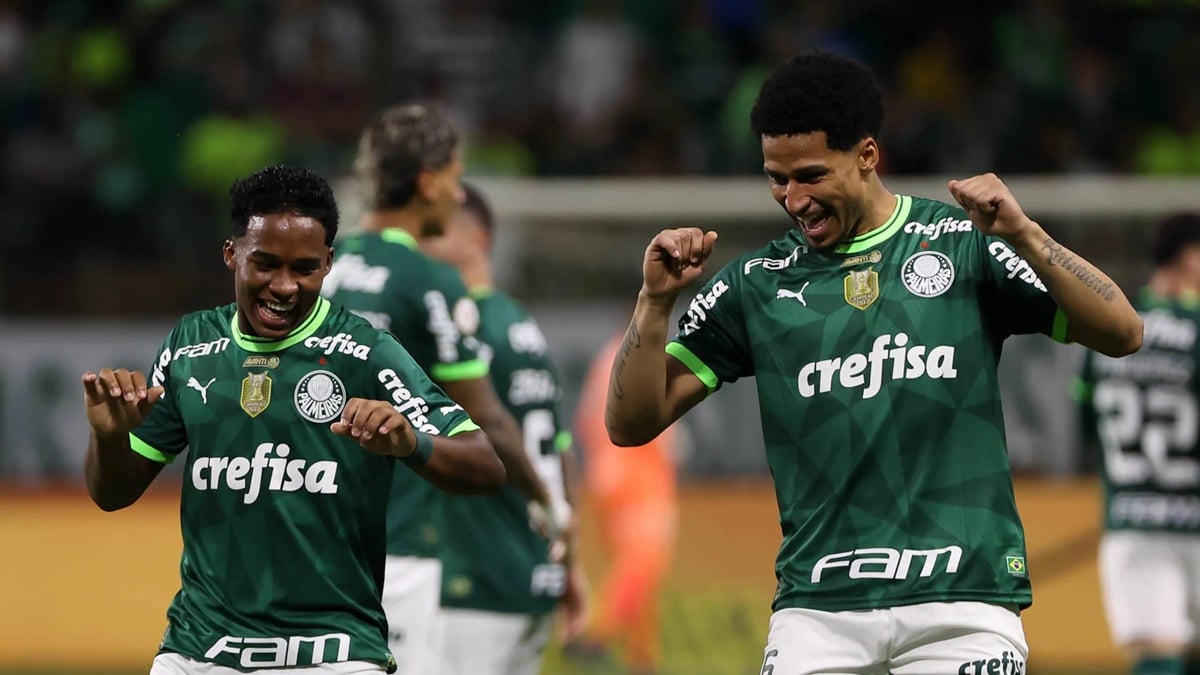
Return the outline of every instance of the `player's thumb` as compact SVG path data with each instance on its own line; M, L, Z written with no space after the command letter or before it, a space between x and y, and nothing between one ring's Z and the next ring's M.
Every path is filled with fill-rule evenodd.
M147 414L152 407L165 395L165 388L161 386L156 386L151 388L147 391L146 398L138 402L138 408L143 416Z
M331 431L335 434L341 436L350 436L350 425L340 420L333 422L330 426Z

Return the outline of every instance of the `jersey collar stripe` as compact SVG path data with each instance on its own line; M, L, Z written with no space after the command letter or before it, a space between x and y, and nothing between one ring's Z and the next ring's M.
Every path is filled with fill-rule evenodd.
M395 228L387 228L380 231L380 237L382 241L389 243L399 244L414 250L418 248L418 243L414 236L407 231Z
M468 419L463 421L449 431L449 432L444 435L449 438L458 434L482 429L472 420Z
M837 253L850 254L863 252L881 244L900 231L911 209L912 203L912 198L904 195L897 195L896 205L888 221L881 227L868 233L863 237L854 239L836 248Z
M1067 337L1068 323L1068 318L1061 308L1056 310L1054 318L1052 330L1050 337L1059 343L1066 344L1070 342Z
M571 432L566 430L560 430L555 436L553 442L556 451L560 453L565 453L570 451L573 445L573 436Z
M665 349L667 353L682 362L706 386L709 395L719 387L719 381L715 373L698 357L686 347L678 342L672 342L667 344Z
M465 362L449 364L444 363L434 364L430 370L430 375L436 380L447 382L454 382L479 378L487 376L489 372L489 366L487 362L481 359L473 359Z
M231 333L234 340L242 349L249 352L264 353L279 351L286 349L302 341L316 332L329 314L331 307L329 301L324 298L318 298L317 302L307 318L286 337L278 341L267 341L259 337L245 335L240 329L238 322L238 314L236 310L231 320Z
M162 452L147 443L130 432L129 437L130 447L132 451L150 460L163 464L167 464L171 463L175 460L176 456Z

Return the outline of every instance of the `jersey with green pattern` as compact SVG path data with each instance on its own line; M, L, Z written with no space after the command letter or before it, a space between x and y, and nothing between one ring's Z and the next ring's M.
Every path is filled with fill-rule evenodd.
M508 485L497 495L464 497L447 500L444 509L442 606L517 614L541 614L552 610L565 587L566 576L563 566L548 561L548 540L531 527L527 510L528 497ZM530 461L556 500L563 500L563 479L560 453L570 449L570 434L562 427L559 409L560 389L541 329L513 298L490 289L473 293L481 314L480 335L485 357L490 359L491 381L522 429Z
M170 462L187 448L180 510L182 539L181 586L168 611L169 624L160 649L238 669L274 668L361 659L391 667L384 612L380 604L385 555L386 509L396 461L369 453L352 440L333 434L330 427L351 397L391 401L417 429L433 435L448 435L477 428L464 411L445 397L395 339L342 308L320 299L307 319L282 341L267 341L241 332L234 304L187 315L171 330L150 373L151 384L164 386L165 394L130 437L133 450L155 461Z
M898 195L895 210L886 224L826 253L810 249L797 229L722 268L692 300L668 349L712 390L742 377L755 376L768 463L775 484L783 537L776 563L778 587L773 607L841 611L940 601L968 600L1028 605L1032 598L1025 568L1025 544L1012 490L997 377L1002 341L1010 334L1041 332L1065 340L1066 322L1035 272L1002 240L981 235L961 210L937 201Z
M1105 524L1108 529L1200 533L1200 383L1196 376L1200 355L1197 333L1200 322L1200 305L1195 298L1166 299L1144 288L1137 305L1144 322L1143 346L1137 353L1117 360L1091 351L1086 354L1078 391L1085 434L1097 442L1102 452L1101 471L1105 497Z
M381 232L355 234L337 242L335 263L323 286L323 293L382 329L389 330L434 380L444 382L484 377L488 366L478 355L478 344L473 336L479 324L478 311L455 268L421 253L414 238L403 230L386 229ZM438 515L443 501L434 487L411 472L398 470L389 507L388 555L436 557L439 544Z

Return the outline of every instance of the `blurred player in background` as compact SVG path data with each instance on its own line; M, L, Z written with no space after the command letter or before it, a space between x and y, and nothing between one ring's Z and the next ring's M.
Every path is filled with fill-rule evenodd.
M1114 641L1130 655L1135 675L1200 675L1200 383L1197 373L1200 363L1200 214L1176 214L1160 223L1152 249L1154 269L1137 305L1145 324L1144 345L1137 355L1120 360L1087 353L1078 390L1086 436L1100 443L1105 491L1105 534L1100 547L1099 563L1106 615Z
M778 584L761 672L782 675L836 673L912 675L934 673L1022 673L1028 650L1018 612L1031 603L1024 538L1012 491L996 370L1002 343L1008 335L1038 332L1119 356L1138 349L1143 324L1118 287L1099 270L1049 237L994 174L949 182L950 193L961 206L889 193L877 173L883 97L865 66L831 54L813 51L783 63L765 80L752 111L750 124L761 142L768 187L793 226L783 236L721 268L691 301L674 340L666 341L671 308L684 288L699 277L716 241L717 234L687 227L658 233L644 252L642 287L631 324L613 365L607 404L607 429L617 445L643 445L725 382L755 376L767 455L777 494L783 537L776 564Z
M508 483L539 505L539 513L550 513L550 495L525 453L521 430L495 393L474 336L479 326L479 312L454 267L429 258L417 248L423 237L441 234L447 220L459 209L465 195L459 181L463 170L459 134L448 118L433 106L413 104L389 108L376 117L362 133L354 165L368 208L357 233L338 241L338 253L324 288L326 295L395 335L432 379L484 429L508 471ZM437 617L442 575L438 557L441 498L424 483L398 472L389 509L388 570L382 601L388 614L390 642L402 675L427 675L434 672L441 649Z
M586 588L572 533L552 551L551 543L530 520L527 497L509 486L499 494L478 498L447 499L443 513L442 541L443 583L442 589L443 653L439 675L537 675L553 628L555 607L562 607L562 637L572 640L581 630L585 620ZM568 486L571 434L562 424L559 412L560 387L540 328L515 299L495 288L490 257L494 240L494 218L489 205L477 188L464 184L466 198L462 209L447 222L443 235L422 240L422 249L433 257L456 266L479 309L481 354L489 362L492 382L523 429L526 452L551 493L557 513L572 513Z
M330 264L339 213L327 182L306 170L273 166L236 183L231 190L233 234L224 244L224 263L233 272L236 303L184 316L170 332L147 381L141 372L105 369L83 376L88 421L92 430L86 463L87 485L94 501L108 512L134 503L163 467L188 449L181 502L182 587L168 610L169 624L150 672L154 675L320 672L346 675L389 672L395 666L387 646L385 615L380 603L385 557L385 513L397 457L429 482L460 491L499 489L505 472L481 430L430 381L397 341L318 295ZM424 409L402 404L419 400Z
M604 410L613 360L624 337L623 333L612 338L592 360L577 407L575 425L586 459L585 482L589 504L599 521L609 569L598 589L598 607L587 635L572 651L581 656L594 656L616 643L623 643L625 661L634 675L655 673L660 659L660 624L659 609L661 589L669 571L677 521L676 470L675 466L676 430L672 425L641 447L615 447L604 426Z

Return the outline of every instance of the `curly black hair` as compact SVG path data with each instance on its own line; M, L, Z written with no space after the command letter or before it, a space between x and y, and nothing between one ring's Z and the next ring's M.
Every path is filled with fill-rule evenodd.
M427 104L405 104L386 109L369 123L360 136L354 168L365 193L364 197L367 208L372 210L400 208L406 206L416 193L418 177L422 171L441 169L451 162L460 141L459 132L447 116L439 109Z
M861 63L827 52L815 50L794 57L777 67L764 82L751 112L751 127L757 136L781 136L825 132L829 149L846 152L865 137L879 137L884 117L882 94L872 73Z
M229 191L231 203L230 208L233 236L237 238L245 235L251 217L271 214L288 213L311 218L321 223L324 228L326 245L332 245L338 229L338 209L332 189L324 178L306 169L283 165L267 167L234 182Z
M1151 259L1157 268L1174 262L1184 248L1190 245L1200 243L1200 215L1190 212L1181 212L1167 217L1160 222L1151 248Z

